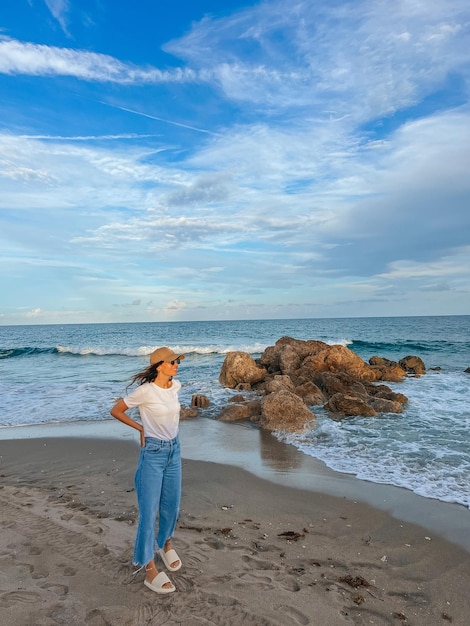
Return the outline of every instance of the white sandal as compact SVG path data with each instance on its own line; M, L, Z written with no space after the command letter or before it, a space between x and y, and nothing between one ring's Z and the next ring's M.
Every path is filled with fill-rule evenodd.
M165 572L161 572L150 582L144 579L144 585L153 591L159 594L166 594L174 592L176 589L175 587L168 577ZM169 583L173 586L165 588L163 585Z
M171 549L166 552L162 549L159 549L159 553L165 565L169 570L174 572L179 570L182 566L182 562L180 558L174 549ZM180 563L176 566L171 566L172 562L173 563L177 561Z

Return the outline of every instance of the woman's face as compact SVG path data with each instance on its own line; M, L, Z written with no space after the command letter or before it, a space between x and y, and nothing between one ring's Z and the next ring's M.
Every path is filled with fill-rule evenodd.
M175 376L178 370L178 366L180 361L181 360L177 359L173 361L164 361L157 369L157 370L162 372L162 374L169 376Z

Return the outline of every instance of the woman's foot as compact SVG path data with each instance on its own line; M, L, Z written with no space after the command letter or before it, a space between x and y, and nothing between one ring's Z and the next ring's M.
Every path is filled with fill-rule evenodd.
M154 561L150 561L145 567L145 574L146 572L145 580L145 585L153 589L152 585L159 574L159 573ZM168 580L162 584L160 588L162 593L174 591L174 585Z
M169 539L164 543L164 548L159 550L160 555L163 561L167 568L171 571L176 571L180 569L182 565L181 561L176 551L171 548L171 539Z

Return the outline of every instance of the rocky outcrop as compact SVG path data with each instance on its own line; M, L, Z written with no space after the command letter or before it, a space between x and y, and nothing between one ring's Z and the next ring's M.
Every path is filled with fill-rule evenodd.
M391 389L382 381L399 382L409 375L418 376L427 371L420 357L408 356L397 362L374 355L367 363L351 350L341 345L331 345L315 340L305 341L283 336L274 346L269 346L256 362L249 354L241 352L231 352L227 354L219 379L222 385L234 389L247 391L251 390L264 397L257 404L243 399L240 395L235 396L232 407L225 407L219 419L248 419L269 430L288 430L301 432L316 419L309 407L322 405L333 419L341 419L348 416L374 416L380 413L400 413L407 402L406 396Z

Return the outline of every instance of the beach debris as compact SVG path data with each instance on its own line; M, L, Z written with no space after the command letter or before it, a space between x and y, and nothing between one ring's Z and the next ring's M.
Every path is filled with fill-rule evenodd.
M301 538L305 538L305 534L293 531L284 531L286 532L279 533L278 536L286 539L290 541L297 541Z
M215 531L215 534L221 534L226 537L231 536L233 531L233 529L229 527L226 527Z
M382 556L380 560L383 562L387 562L387 560L388 560L386 555Z
M431 541L431 537L425 536L425 540L430 541Z
M357 605L360 605L364 603L365 601L365 600L364 596L358 595L353 598L353 602Z
M391 614L393 617L405 622L409 620L408 619L404 613L400 612L395 612Z
M179 528L187 530L192 530L200 533L204 531L208 531L213 530L209 527L202 527L183 524L179 523L178 526Z
M230 509L233 508L234 505L233 504L231 505L224 505L220 508L223 510L225 510L225 511Z
M358 576L346 575L337 579L339 582L343 582L356 589L360 587L369 588L371 585L366 579L359 575Z

